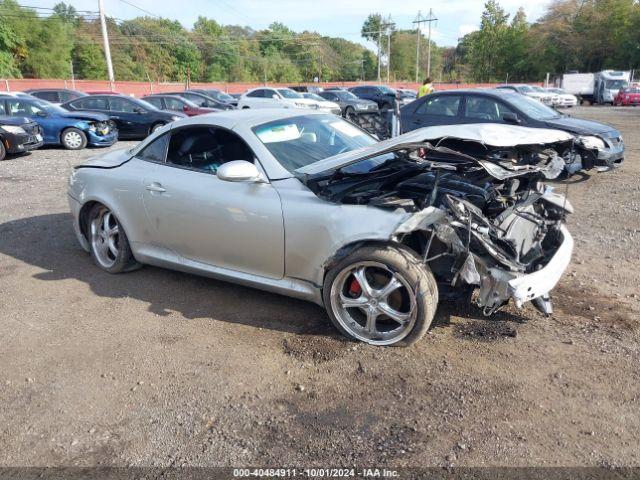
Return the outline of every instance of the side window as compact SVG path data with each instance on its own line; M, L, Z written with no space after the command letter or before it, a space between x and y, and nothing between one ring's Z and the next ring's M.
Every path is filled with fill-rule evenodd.
M77 95L71 92L65 91L60 91L59 94L60 102L63 103L67 102L75 98L78 98Z
M42 91L40 92L36 92L35 95L38 98L51 102L55 102L55 103L59 102L59 100L58 93L54 91Z
M274 95L278 95L276 96L281 97L275 90L270 89L266 89L265 88L264 93L265 98L272 99Z
M0 115L6 115L6 111L4 102L0 97Z
M139 152L135 157L147 161L164 163L169 137L169 134L164 134L152 142Z
M512 112L512 110L491 98L475 96L468 96L467 98L465 110L465 117L475 119L495 121L502 121L504 113Z
M332 101L337 101L339 100L337 96L337 95L330 93L325 93L321 96L326 99Z
M137 107L134 103L122 98L113 97L109 99L109 104L111 112L112 111L128 113L135 113L136 107Z
M107 102L104 97L93 97L85 97L81 99L75 101L71 103L72 107L80 110L84 109L95 110L108 110Z
M247 97L256 98L264 98L264 91L263 89L259 89L251 92L248 94L247 93Z
M163 109L162 100L160 97L147 97L149 98L144 98L144 100L151 104L160 109Z
M414 114L423 115L431 115L452 117L457 116L460 103L461 97L457 95L443 95L439 96L435 96L427 97L427 99L419 105Z
M253 161L254 157L252 152L243 140L234 133L222 129L200 126L183 128L172 132L167 155L167 164L190 169L204 173L215 174L219 166L227 162L235 160L242 160Z
M7 101L8 106L9 114L13 116L26 116L28 117L37 115L37 113L43 111L41 108L39 108L33 104L24 101L11 99Z
M182 111L183 109L184 104L180 99L169 97L165 97L164 99L166 106L167 109L171 110L175 110Z
M356 95L363 93L362 88L358 87L351 89L351 92Z

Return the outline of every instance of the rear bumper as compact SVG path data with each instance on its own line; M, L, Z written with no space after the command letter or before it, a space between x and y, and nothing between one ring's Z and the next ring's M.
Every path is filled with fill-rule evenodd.
M526 302L545 296L556 286L570 262L574 244L573 238L563 224L560 229L562 241L555 253L544 268L528 274L521 274L497 268L490 268L486 276L481 281L478 304L489 311L496 309L512 298L519 308Z

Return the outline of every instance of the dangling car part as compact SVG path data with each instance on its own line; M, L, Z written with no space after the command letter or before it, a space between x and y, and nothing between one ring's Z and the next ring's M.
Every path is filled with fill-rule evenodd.
M535 142L526 130L502 130L501 156L491 149L477 156L425 141L435 133L424 130L381 142L353 124L334 115L299 110L254 109L223 112L184 120L163 127L131 150L112 151L76 167L69 180L69 201L77 237L99 267L111 273L127 272L144 263L219 278L322 304L336 327L348 337L376 345L408 345L420 339L431 324L440 298L478 291L477 303L488 315L513 299L519 307L528 301L548 313L550 309L549 295L571 258L572 240L563 222L572 207L565 198L545 187L542 181L557 174L560 158L552 153L553 143L561 141L554 132L536 132ZM478 149L477 138L467 145ZM480 128L475 134L489 135Z

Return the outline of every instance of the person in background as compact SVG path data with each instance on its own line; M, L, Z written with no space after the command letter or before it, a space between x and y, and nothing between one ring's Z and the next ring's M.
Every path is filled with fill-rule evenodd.
M433 92L434 90L431 78L429 77L424 80L424 81L418 92L417 98L418 97L419 98L423 96L427 95Z

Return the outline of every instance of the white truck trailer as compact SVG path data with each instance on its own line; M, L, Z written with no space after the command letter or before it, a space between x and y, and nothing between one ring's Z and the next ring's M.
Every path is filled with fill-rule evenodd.
M605 70L597 73L576 73L564 74L562 78L562 88L568 93L576 95L582 103L585 99L591 103L605 104L603 103L613 103L613 99L620 89L628 86L631 73L630 71Z

